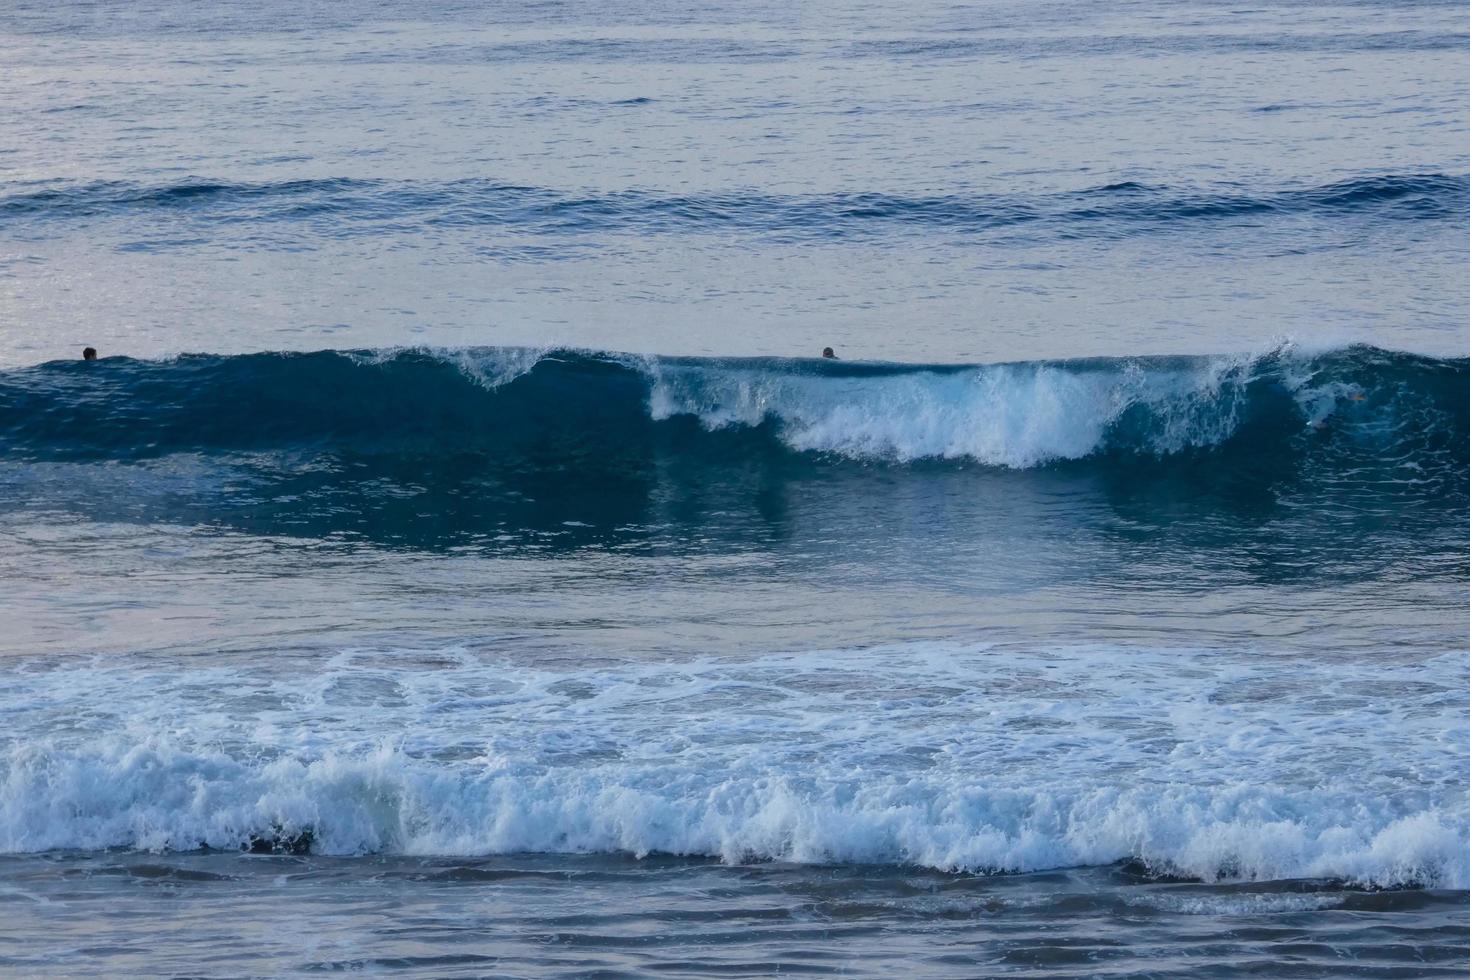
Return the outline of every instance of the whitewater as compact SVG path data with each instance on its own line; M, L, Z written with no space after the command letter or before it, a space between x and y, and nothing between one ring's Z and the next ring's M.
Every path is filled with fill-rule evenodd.
M1470 744L1461 689L1470 667L1465 655L1344 669L1331 663L1276 665L1211 651L967 648L936 644L544 671L473 656L467 651L348 650L316 668L288 660L267 669L140 670L104 665L18 673L6 699L6 714L24 725L25 741L7 740L0 804L0 841L7 851L307 849L325 855L382 854L479 856L533 852L698 855L725 860L912 865L946 871L1023 872L1133 861L1161 873L1217 880L1333 879L1364 887L1467 887L1465 799L1460 767ZM1372 751L1391 751L1413 775L1363 774L1363 738L1385 726ZM80 699L119 710L93 710L82 725L65 706Z

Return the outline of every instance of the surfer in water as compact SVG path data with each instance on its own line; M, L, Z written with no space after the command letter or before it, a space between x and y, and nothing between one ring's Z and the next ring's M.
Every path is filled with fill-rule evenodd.
M86 361L93 361L97 359L97 353L96 348L89 346L83 348L82 359Z
M825 359L838 359L832 347L828 346L823 349L821 357Z

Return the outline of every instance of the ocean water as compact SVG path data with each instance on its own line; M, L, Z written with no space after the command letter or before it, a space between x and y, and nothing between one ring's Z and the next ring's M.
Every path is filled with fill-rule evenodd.
M815 4L629 2L13 3L0 10L0 843L0 973L18 976L272 976L342 971L408 976L1424 977L1470 975L1470 5L1450 2Z

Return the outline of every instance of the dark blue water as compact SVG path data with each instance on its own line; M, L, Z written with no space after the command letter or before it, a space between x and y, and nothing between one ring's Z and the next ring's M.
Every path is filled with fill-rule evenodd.
M1470 970L1470 652L1470 360L1463 329L1470 306L1470 8L1452 3L737 5L656 4L8 5L0 20L0 738L0 973L261 976L352 970L408 975L1459 976Z

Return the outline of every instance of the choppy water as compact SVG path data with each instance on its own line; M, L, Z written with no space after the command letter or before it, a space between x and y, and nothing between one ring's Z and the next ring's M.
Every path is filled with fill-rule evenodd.
M349 970L409 975L1454 976L1470 971L1470 615L1470 362L1464 338L1470 246L1470 8L1451 3L822 5L376 5L9 5L0 18L0 805L0 970L18 975L264 975Z

